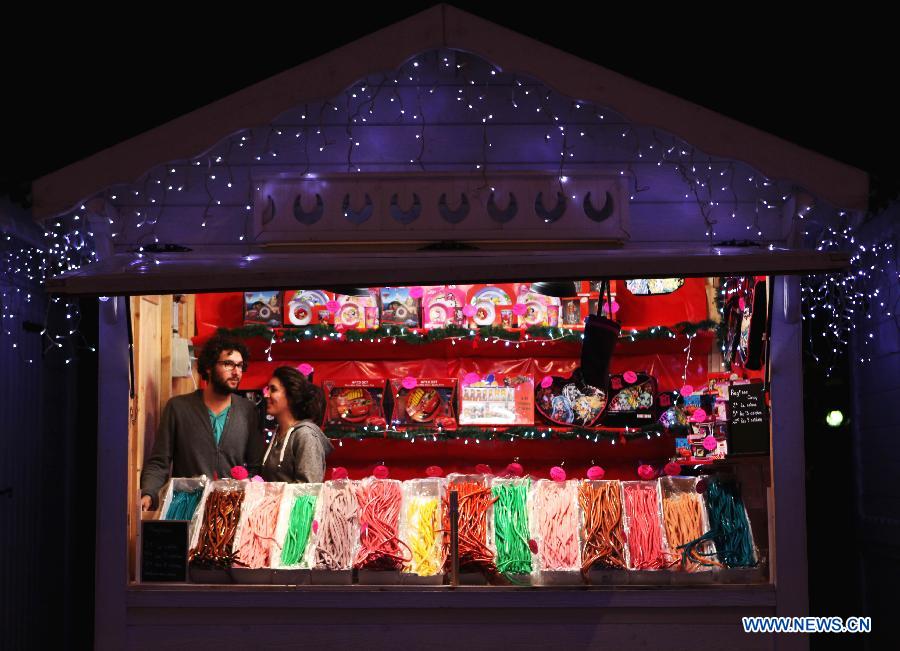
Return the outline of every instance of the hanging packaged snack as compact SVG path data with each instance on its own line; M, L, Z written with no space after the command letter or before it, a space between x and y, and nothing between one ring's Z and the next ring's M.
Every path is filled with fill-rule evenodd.
M516 321L514 312L513 285L490 285L476 284L469 289L467 300L470 309L465 311L469 316L469 327L494 326L508 328L516 327Z
M533 570L533 552L531 547L534 543L530 532L528 508L528 497L531 479L527 477L495 477L492 481L494 546L496 550L496 565L498 572L506 576L515 583L526 581Z
M706 571L720 565L716 559L714 543L710 540L692 544L709 532L709 524L705 506L701 494L697 489L701 479L697 477L665 476L659 478L663 509L663 518L666 539L677 563L672 568L690 572Z
M384 427L386 424L383 405L385 380L360 379L362 380L324 380L323 385L326 401L325 426L365 426Z
M324 481L316 506L316 512L312 525L315 544L313 568L311 578L312 583L331 584L352 584L352 566L359 544L359 511L354 482L346 479Z
M245 325L251 324L266 325L273 327L280 327L282 323L281 291L257 291L244 293L244 310L243 321Z
M533 580L537 585L570 584L581 584L582 561L579 534L578 482L574 480L562 481L541 479L532 484L528 498L529 518L531 537L535 542L536 551L534 559Z
M393 425L413 425L431 424L449 429L455 429L457 423L455 415L456 393L456 380L427 378L419 379L408 378L400 379L390 379L390 383L393 399L393 407L391 421Z
M629 562L629 570L649 570L653 571L667 568L672 562L665 536L662 518L660 490L658 481L623 481L624 519Z
M421 294L416 298L411 293L413 288L407 287L385 287L380 289L381 319L381 324L385 326L399 326L411 328L420 327L420 306Z
M602 419L604 425L614 427L639 427L652 424L656 418L656 411L657 383L654 377L644 372L628 372L622 374L610 375L610 392L609 403Z
M263 482L251 481L246 485L241 514L235 534L235 561L231 569L232 577L236 583L271 583L271 543L274 537L285 484L280 482Z
M400 540L400 519L403 503L401 481L386 478L368 477L356 484L356 494L359 511L359 543L352 566L359 571L359 583L370 584L399 583L399 570L412 559L407 546Z
M529 425L534 423L534 381L532 375L512 375L497 373L482 375L471 373L462 378L459 420L460 425Z
M272 582L296 585L310 582L309 570L314 564L315 535L314 530L319 528L314 523L316 508L322 488L322 483L286 484L283 491L273 540L270 553L273 576Z
M466 318L463 312L466 303L465 298L465 292L454 285L448 286L433 286L425 288L422 302L423 326L429 329L446 327L450 325L461 326L466 325Z
M535 385L535 404L540 415L548 422L565 426L590 427L597 423L607 406L607 395L602 389L585 384L582 380L580 369L576 370L570 377L546 376Z
M284 292L284 313L283 326L288 327L297 327L320 324L334 324L335 313L332 293L322 290L290 290Z
M581 570L584 577L592 582L596 582L593 576L598 572L625 570L629 564L629 559L624 526L624 515L622 486L619 480L582 480L578 486L578 495L580 523L580 538L582 562Z
M492 513L493 497L490 485L490 476L482 474L450 474L447 479L447 490L442 507L443 555L445 559L445 571L449 572L452 561L450 554L450 533L451 529L449 504L450 492L456 491L458 502L458 555L461 580L474 580L473 574L477 574L481 583L496 575L495 554L493 547L493 518Z
M443 570L444 562L441 531L442 523L441 504L445 494L446 481L438 477L430 477L407 480L402 483L403 503L400 530L400 540L409 551L410 559L402 568L401 583L418 584L440 584L443 579Z
M209 483L199 506L202 513L201 525L195 531L189 556L193 574L193 568L205 570L227 570L234 561L234 544L236 531L240 517L245 486L249 483L230 479L213 481Z
M748 514L742 499L739 485L735 482L714 478L706 482L704 496L710 530L686 549L688 554L693 555L694 547L703 545L707 540L711 540L714 544L718 561L728 568L755 568L759 562L759 553L754 541Z

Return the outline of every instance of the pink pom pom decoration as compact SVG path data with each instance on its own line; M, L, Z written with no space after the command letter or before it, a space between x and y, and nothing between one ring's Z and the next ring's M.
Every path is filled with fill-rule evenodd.
M710 451L715 450L717 446L717 442L714 436L708 436L703 439L702 444L705 450Z
M638 476L643 480L651 480L655 478L657 473L655 469L651 465L643 464L638 467L637 472Z
M566 474L563 468L555 466L550 469L550 477L553 481L562 482L566 480Z
M373 472L373 476L379 479L385 479L389 477L389 469L383 465L379 465L374 468Z
M493 474L491 467L487 464L480 463L475 466L476 473L483 474Z
M590 467L587 471L587 478L590 480L601 480L605 476L605 472L603 468L595 465Z
M348 472L346 468L338 466L333 468L331 476L332 480L340 480L348 478Z
M548 375L544 376L539 385L543 388L549 388L553 383L553 379L551 376Z
M685 384L680 388L680 393L683 397L687 397L693 394L694 388L690 384Z
M445 474L443 470L440 466L434 465L430 465L432 466L427 467L425 472L427 477L433 478L437 477L441 477Z
M252 483L253 482L265 483L265 480L259 475L254 475L251 479Z
M235 466L231 468L230 473L232 477L237 480L243 480L248 478L249 474L246 468L242 466Z
M524 473L523 465L515 462L509 464L506 469L506 473L512 476L517 477L522 477Z
M417 379L411 376L407 376L402 379L401 384L405 389L410 390L417 386Z
M632 384L637 381L637 374L632 371L627 371L623 374L623 378L627 383Z
M681 467L678 463L672 462L668 462L664 467L664 471L666 475L671 476L675 476L680 475L681 471Z
M300 373L308 377L314 371L314 367L307 363L302 363L296 368Z

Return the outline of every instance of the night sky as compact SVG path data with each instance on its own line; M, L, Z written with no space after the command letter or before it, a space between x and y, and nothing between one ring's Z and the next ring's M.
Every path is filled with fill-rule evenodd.
M867 25L855 25L844 14L822 28L822 15L811 16L764 12L756 5L717 5L718 15L681 2L662 15L637 4L631 10L575 9L576 4L551 3L524 13L463 1L456 6L621 73L872 173L875 207L881 206L900 191L896 110L887 97L894 89L896 55L888 21L872 17ZM181 6L160 11L156 5L141 5L137 15L115 22L108 16L54 17L54 25L40 24L39 37L21 42L4 41L0 102L4 127L0 192L26 204L30 181L410 15L430 5L377 4L351 10L343 3L332 3L332 8L288 10L248 18L246 6L205 16L189 16ZM21 24L36 24L38 16Z

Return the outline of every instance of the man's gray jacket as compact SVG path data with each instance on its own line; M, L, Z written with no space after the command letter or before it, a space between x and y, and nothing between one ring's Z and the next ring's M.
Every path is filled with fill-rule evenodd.
M251 476L258 473L264 445L256 406L245 398L234 394L218 446L215 441L208 410L201 389L192 393L174 397L165 405L151 455L146 461L141 473L141 494L151 496L155 509L160 490L170 476L170 464L172 477L189 477L205 475L211 480L215 477L221 479L230 477L231 467L246 466Z

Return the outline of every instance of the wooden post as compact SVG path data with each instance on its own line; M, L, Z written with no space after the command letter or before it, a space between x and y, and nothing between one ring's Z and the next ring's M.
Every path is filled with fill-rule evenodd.
M806 548L805 481L805 464L802 367L802 330L800 316L800 276L779 276L768 278L774 292L770 356L771 362L771 472L774 495L774 547L771 551L774 581L776 589L776 615L781 616L808 616L808 580ZM809 637L804 635L777 635L775 639L775 649L806 650L809 646Z

